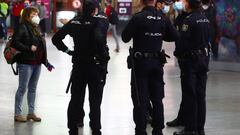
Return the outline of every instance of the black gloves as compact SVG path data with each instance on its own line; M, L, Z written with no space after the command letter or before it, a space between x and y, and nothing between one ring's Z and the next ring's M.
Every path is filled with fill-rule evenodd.
M64 52L71 56L73 55L74 51L68 49L65 51Z
M74 51L68 51L67 54L71 56L73 55Z

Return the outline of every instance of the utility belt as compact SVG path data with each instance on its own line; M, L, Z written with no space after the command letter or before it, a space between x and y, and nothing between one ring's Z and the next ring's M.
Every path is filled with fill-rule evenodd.
M73 63L76 64L88 63L92 63L98 65L98 64L107 63L109 60L110 59L108 55L108 57L101 57L98 55L95 55L91 56L83 56L73 57Z
M154 58L152 59L157 58L161 57L161 54L159 53L147 53L135 52L133 56L135 59L145 59L143 58L148 59Z
M162 50L158 52L153 53L143 52L137 52L139 51L134 52L132 48L129 48L129 55L127 59L127 64L129 69L131 69L134 61L135 60L140 61L138 60L149 59L157 59L161 62L160 63L164 65L166 62L167 64L167 59L165 58L170 58L170 56L165 53L165 50Z
M77 61L74 62L74 64L78 65L78 64L80 65L84 63L88 63L95 64L97 66L101 69L102 69L103 73L107 73L107 65L110 58L102 58L97 55L93 56L91 56L85 57L87 56L83 57L83 56L78 58ZM73 75L72 72L73 71L72 69L69 81L66 89L66 93L68 93L70 88L72 84Z
M203 48L205 49L194 50L187 52L174 52L174 54L179 60L192 59L196 60L197 59L200 57L204 57L209 56L209 50L207 48Z

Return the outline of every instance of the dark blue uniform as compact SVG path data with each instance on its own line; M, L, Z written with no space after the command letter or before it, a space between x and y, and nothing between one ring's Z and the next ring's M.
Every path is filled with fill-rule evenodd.
M166 124L171 127L179 126L184 125L184 114L185 116L184 111L184 106L183 102L181 102L179 110L177 117L177 118L170 122L167 122ZM182 27L184 20L188 15L188 13L183 11L177 16L177 17L174 22L174 25L178 31L180 31ZM178 47L181 47L181 43L180 39L174 43L177 45L176 50L178 50L177 46ZM182 64L181 61L182 63L181 59L180 62L178 59L178 63L181 71ZM181 88L182 86L181 90L183 91L184 90L183 87L184 89L183 85L184 85L182 81L181 82Z
M74 50L72 59L73 65L72 75L71 79L72 83L71 90L71 94L72 94L68 109L68 127L70 130L70 135L77 135L77 123L82 122L85 114L83 108L85 93L86 85L88 85L89 91L90 115L89 113L90 122L90 126L93 131L93 135L100 135L101 124L100 120L101 116L101 112L100 107L102 100L103 89L105 84L107 68L106 67L109 57L108 53L106 49L106 36L101 27L106 25L99 22L99 18L95 17L87 17L81 16L75 18L65 25L53 36L52 41L55 46L60 50L64 52L69 49L62 41L68 33L73 39L74 43Z
M186 17L180 30L181 32L181 39L179 44L175 44L177 45L175 54L180 62L182 87L183 93L182 103L184 104L184 121L185 129L184 132L178 132L174 133L174 135L187 135L187 133L183 133L186 131L187 131L189 135L196 135L198 130L199 133L204 130L205 121L206 115L206 99L205 101L206 94L206 90L207 76L209 60L209 44L210 38L209 40L210 35L209 28L209 21L201 11L196 10L192 12Z
M164 127L163 105L162 100L164 97L164 92L163 69L164 61L160 59L163 58L162 57L160 52L162 48L162 40L167 40L169 41L178 38L178 34L176 30L171 24L169 20L161 13L156 10L154 6L146 6L142 11L134 15L123 31L122 35L122 39L124 42L128 42L133 38L133 50L132 52L134 61L133 66L131 83L132 89L132 99L134 107L133 112L134 121L136 125L135 132L136 135L146 135L146 120L147 106L150 97L153 107L153 119L152 124L153 128L152 135L161 135Z

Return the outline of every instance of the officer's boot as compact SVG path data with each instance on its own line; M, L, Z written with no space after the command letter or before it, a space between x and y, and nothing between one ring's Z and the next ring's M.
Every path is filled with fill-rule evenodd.
M193 131L181 130L183 131L174 132L173 135L199 135L197 131Z
M92 135L102 135L101 131L99 130L92 130Z
M184 125L183 122L179 121L177 118L173 120L166 123L167 126L172 127L183 126Z
M69 131L69 135L78 135L78 129L70 129Z
M203 130L199 130L198 133L198 135L205 135L205 131Z
M152 135L163 135L162 130L153 130L152 133Z
M84 125L83 121L81 120L80 120L77 125L77 127L78 127L82 128Z

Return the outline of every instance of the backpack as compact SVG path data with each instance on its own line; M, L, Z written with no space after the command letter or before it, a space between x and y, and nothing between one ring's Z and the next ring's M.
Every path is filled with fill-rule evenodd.
M12 69L15 75L18 75L18 71L13 68L13 64L16 62L18 57L21 52L12 47L12 39L10 36L9 39L6 44L6 46L3 53L4 53L4 57L5 57L7 63L10 64L11 64Z
M118 24L119 18L118 19L118 14L115 10L114 8L111 8L109 19L109 22L112 24Z

